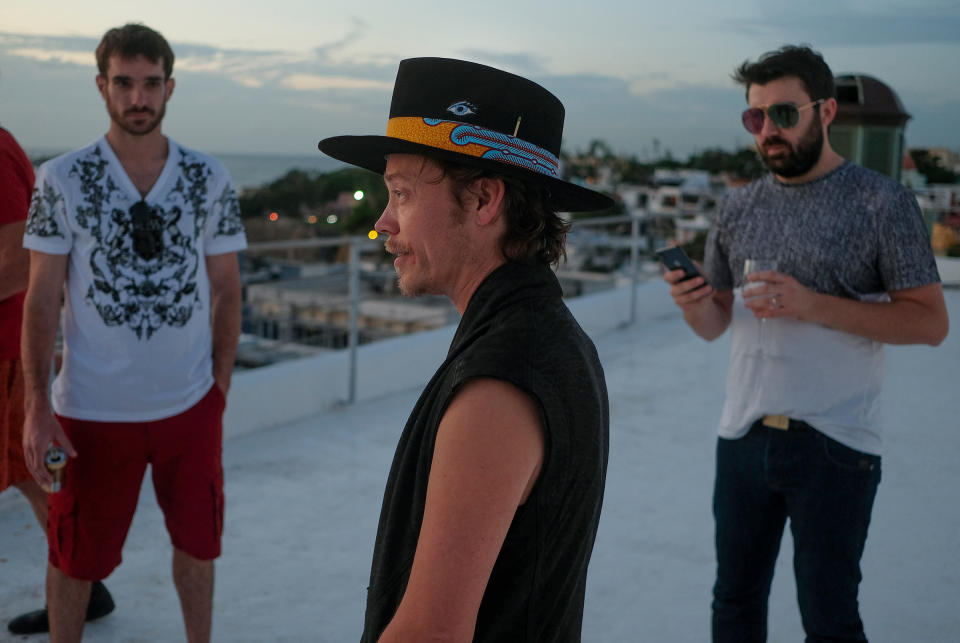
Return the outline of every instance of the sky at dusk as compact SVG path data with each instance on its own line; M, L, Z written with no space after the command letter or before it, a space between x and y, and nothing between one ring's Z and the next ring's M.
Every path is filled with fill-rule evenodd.
M679 159L708 148L736 149L752 142L738 121L745 95L729 76L738 64L787 43L807 43L822 53L834 72L870 74L894 88L912 119L907 123L906 142L911 147L943 146L960 151L960 4L953 0L731 0L727 2L621 0L440 3L422 0L349 2L304 0L234 1L167 0L139 6L126 1L4 0L0 6L0 122L29 150L65 150L85 145L107 130L106 114L93 80L96 73L93 51L105 30L129 22L142 22L162 32L174 48L176 89L167 110L164 132L190 146L206 152L315 154L317 141L327 135L384 133L398 61L413 56L449 56L492 65L530 78L556 94L567 107L564 146L569 153L586 148L592 139L602 139L615 151L648 160L668 150Z

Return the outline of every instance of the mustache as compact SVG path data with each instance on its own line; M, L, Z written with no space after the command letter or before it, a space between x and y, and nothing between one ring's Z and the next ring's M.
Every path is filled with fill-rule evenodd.
M387 252L395 255L404 253L409 252L409 247L402 244L394 243L392 238L385 243L384 247Z
M154 110L148 107L143 107L141 108L131 108L127 109L124 113L125 115L132 114L155 114Z
M772 145L782 145L790 147L790 144L785 140L776 136L774 136L769 138L763 142L762 147L766 148Z

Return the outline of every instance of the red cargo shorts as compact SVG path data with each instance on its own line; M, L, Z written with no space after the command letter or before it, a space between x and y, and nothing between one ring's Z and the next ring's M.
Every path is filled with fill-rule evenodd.
M24 384L20 360L0 360L0 493L9 486L23 481L32 480L32 476L26 466L22 443L22 430L24 422Z
M175 416L154 421L130 423L87 421L57 416L79 456L69 460L65 469L62 491L49 495L48 542L50 563L70 577L83 580L102 580L121 563L121 551L134 515L146 466L151 463L153 485L173 546L198 559L211 560L219 556L223 520L222 419L226 399L215 384L204 398L191 408Z

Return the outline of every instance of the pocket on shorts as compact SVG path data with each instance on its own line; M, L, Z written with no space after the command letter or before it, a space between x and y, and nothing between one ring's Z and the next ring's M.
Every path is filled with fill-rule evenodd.
M48 520L48 545L53 562L59 568L73 560L77 535L77 504L75 499L70 499L69 505L60 510L51 511Z
M224 519L225 500L223 490L223 472L219 472L211 485L211 491L213 500L212 505L214 513L213 518L214 534L214 542L219 543L222 536Z

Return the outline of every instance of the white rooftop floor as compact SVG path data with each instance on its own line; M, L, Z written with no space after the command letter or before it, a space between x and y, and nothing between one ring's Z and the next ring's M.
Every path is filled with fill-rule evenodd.
M630 328L605 332L595 338L606 370L611 402L611 450L604 511L589 576L583 639L588 642L701 642L709 640L710 594L714 568L711 507L715 424L721 407L727 347L725 338L709 345L694 337L676 312ZM419 391L411 390L228 440L225 446L227 519L222 558L218 561L213 639L224 642L317 641L336 643L359 640L371 554L383 488L396 439ZM960 640L960 414L960 328L960 290L946 293L955 330L941 347L891 347L888 352L886 388L886 447L881 484L863 563L862 612L869 638L875 643L940 643ZM86 627L86 642L180 641L184 639L178 604L169 573L170 547L148 477L119 568L106 581L117 602L117 612ZM0 497L0 640L8 640L5 624L12 616L44 604L45 543L24 500L13 490ZM790 538L785 537L771 599L770 642L802 641L793 587Z

